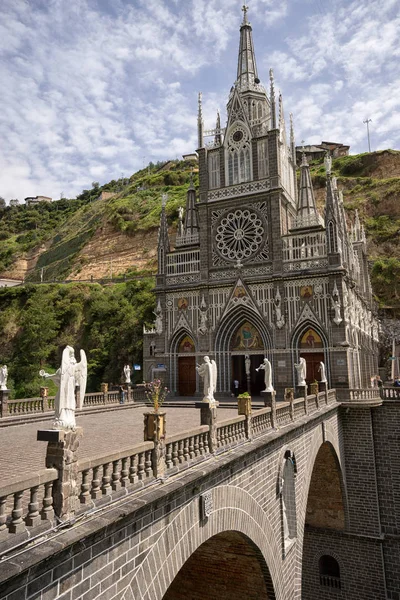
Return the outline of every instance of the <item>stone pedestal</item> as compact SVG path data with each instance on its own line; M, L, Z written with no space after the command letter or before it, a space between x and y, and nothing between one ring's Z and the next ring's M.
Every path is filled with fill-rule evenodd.
M310 384L310 393L311 395L315 395L317 396L319 392L319 386L318 382L315 382Z
M276 412L276 392L274 391L266 392L268 391L262 391L261 394L264 400L264 406L272 408L271 409L271 424L274 429L278 428L277 427Z
M55 513L61 521L72 520L79 505L78 495L79 491L77 484L78 478L78 451L80 440L83 435L83 430L80 426L73 430L38 430L37 435L37 441L48 441L46 456L46 468L54 468L58 470L58 479L55 481L53 491L53 505Z
M249 440L253 438L252 429L252 414L251 395L246 397L238 398L238 414L246 417L245 425L246 429L246 436Z
M152 412L144 413L144 441L154 441L154 448L152 452L152 468L155 477L160 478L164 477L166 469L166 462L165 458L166 450L165 440L166 436L166 412L157 412Z
M9 390L1 390L0 388L0 416L5 418L8 414L8 406L9 394Z
M298 385L297 389L298 391L299 397L301 397L305 399L305 411L306 415L308 413L307 400L307 385Z
M217 448L217 409L219 405L218 401L210 404L210 403L204 401L195 403L196 408L200 409L201 420L200 424L209 426L209 449L211 453L215 452Z
M328 404L328 383L326 382L320 382L319 387L320 385L320 390L321 392L325 392L325 403Z
M47 411L49 407L48 406L48 389L50 388L43 386L41 386L40 389L40 396L42 399L43 407L43 411Z
M106 404L108 400L108 383L101 383L100 389L103 394L103 403Z
M285 392L284 397L285 401L290 403L290 409L289 407L291 420L294 421L294 388L285 388Z

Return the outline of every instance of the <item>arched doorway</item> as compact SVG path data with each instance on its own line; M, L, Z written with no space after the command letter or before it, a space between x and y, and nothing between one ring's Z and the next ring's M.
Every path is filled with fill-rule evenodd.
M268 568L260 551L245 535L236 531L225 531L212 537L205 542L193 553L180 570L164 595L163 600L227 600L273 600L275 596L271 577Z
M195 345L192 339L189 335L184 335L178 346L178 393L182 396L191 396L195 394L196 390L196 361L194 353L195 353Z
M320 556L329 557L332 551L332 540L335 540L335 536L330 534L328 530L344 531L346 526L346 518L342 475L338 459L335 450L329 442L325 442L320 447L314 463L308 494L305 519L305 527L303 545L302 598L309 599L331 597L326 595L329 582L326 576L328 572L326 566L328 559L324 562L325 567L321 570L321 563L316 557Z
M300 357L302 357L306 360L307 372L306 381L307 385L315 381L320 381L321 375L319 370L321 361L325 363L324 348L324 344L321 335L312 327L308 327L299 337L298 348Z
M257 372L256 370L263 361L264 357L264 347L261 336L257 329L248 321L244 321L236 330L232 336L230 345L231 355L231 363L232 381L239 382L238 393L249 392L254 396L259 395L261 390L264 389L264 376L263 371Z

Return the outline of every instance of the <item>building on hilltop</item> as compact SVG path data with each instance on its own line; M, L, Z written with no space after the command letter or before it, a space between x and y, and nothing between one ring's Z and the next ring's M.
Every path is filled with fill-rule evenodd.
M349 155L350 146L339 143L322 141L320 145L312 145L296 146L296 161L299 166L301 164L303 152L306 155L307 161L311 161L321 159L325 156L328 151L333 158L337 158Z
M29 206L29 205L33 205L42 202L52 202L52 199L53 198L40 195L39 196L31 197L27 197L24 199L26 204Z
M369 386L371 375L377 372L378 342L378 322L374 313L367 262L365 233L357 215L350 233L347 229L342 195L331 172L331 157L326 158L327 183L324 219L317 211L306 153L302 153L299 188L296 173L296 150L292 114L288 136L281 94L276 97L273 73L270 69L268 92L259 80L250 22L245 8L241 27L236 81L229 92L226 124L224 128L217 113L215 129L204 130L201 93L198 102L199 197L192 182L187 193L185 213L180 215L174 249L170 245L164 197L158 241L158 270L156 288L156 324L144 334L144 376L148 380L163 372L172 392L178 395L195 395L201 388L195 365L206 355L215 358L218 368L218 394L229 394L234 379L239 379L241 391L248 389L245 356L250 358L250 391L254 396L263 389L263 373L255 371L266 356L272 362L274 387L280 396L286 388L295 386L295 364L303 356L307 364L307 384L320 379L320 362L324 362L330 387L360 388Z

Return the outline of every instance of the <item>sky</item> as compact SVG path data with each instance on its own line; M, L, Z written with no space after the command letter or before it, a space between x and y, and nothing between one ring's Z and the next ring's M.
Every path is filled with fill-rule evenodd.
M236 76L242 1L232 0L0 0L0 195L6 199L39 195L73 197L96 181L102 184L122 176L127 177L149 163L178 157L197 150L197 94L203 93L203 111L206 128L214 128L217 108L221 110L223 125L226 119L225 105ZM248 0L248 17L252 26L258 73L261 82L268 88L270 66L274 71L276 90L281 90L286 119L293 112L296 142L315 143L327 140L351 145L351 153L366 152L368 148L365 120L370 119L371 149L400 148L400 0Z

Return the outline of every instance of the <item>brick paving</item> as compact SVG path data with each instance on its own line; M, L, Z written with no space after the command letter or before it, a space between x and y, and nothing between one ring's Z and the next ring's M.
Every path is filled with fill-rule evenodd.
M84 415L77 415L77 425L83 426L84 434L79 450L79 456L83 458L89 458L131 448L143 441L143 417L144 407L130 407L125 409ZM51 429L51 421L46 420L0 428L0 486L7 481L15 478L22 479L40 469L45 468L45 461L46 443L36 441L37 429ZM193 407L166 407L165 411L167 415L167 432L172 435L192 429L200 425L200 411ZM222 421L237 416L237 409L229 408L220 408L218 412L218 420Z

